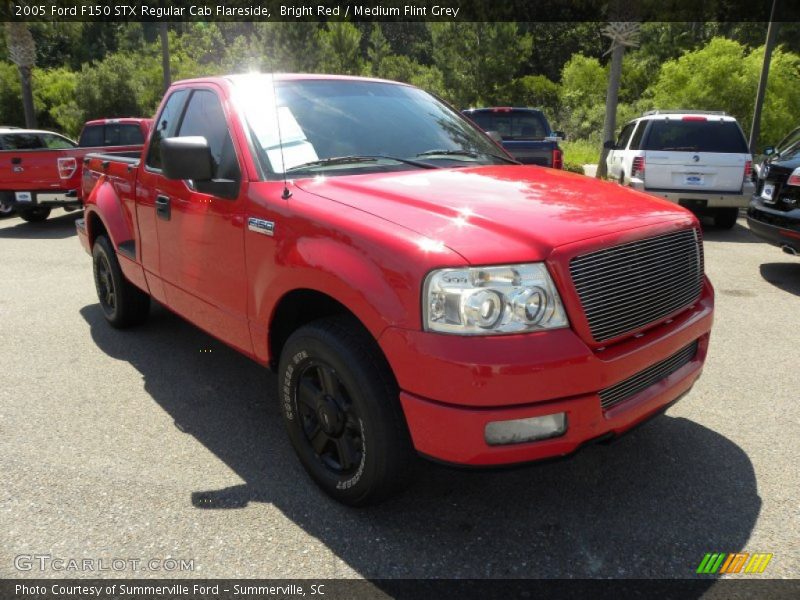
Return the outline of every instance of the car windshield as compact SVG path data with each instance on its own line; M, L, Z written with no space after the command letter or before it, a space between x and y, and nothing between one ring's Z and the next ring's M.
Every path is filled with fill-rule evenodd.
M737 123L732 121L671 120L656 120L651 123L642 147L645 150L748 154L749 150L743 134Z
M484 131L497 131L503 140L540 140L550 135L545 121L541 113L525 110L502 110L495 111L476 111L470 116Z
M234 76L236 101L245 116L260 162L267 173L274 175L289 173L293 176L331 176L373 172L512 163L499 148L456 112L424 91L408 86L376 81L337 79L274 80L270 76Z

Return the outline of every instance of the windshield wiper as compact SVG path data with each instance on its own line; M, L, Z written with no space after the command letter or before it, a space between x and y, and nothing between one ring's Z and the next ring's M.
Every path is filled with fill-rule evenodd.
M325 166L376 162L380 160L390 160L426 169L434 169L439 168L434 165L418 161L391 156L385 155L350 155L346 156L332 157L309 162L286 169L286 173Z
M510 158L495 154L486 152L478 152L466 150L433 149L417 154L416 157L433 156L437 155L450 156L463 156L471 158L478 158L480 155L487 156L512 164L521 164L520 162Z
M471 151L464 150L442 149L432 149L420 153L415 156L417 157L421 157L437 155L452 156L464 156L472 158L478 158L478 153Z

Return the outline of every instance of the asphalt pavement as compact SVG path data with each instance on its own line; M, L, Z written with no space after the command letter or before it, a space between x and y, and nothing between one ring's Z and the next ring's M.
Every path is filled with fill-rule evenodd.
M798 330L800 315L800 261L754 238L741 218L734 230L705 232L706 268L717 291L717 309L707 365L696 387L667 413L612 444L591 446L568 460L495 472L464 471L425 463L413 488L378 507L358 510L339 506L322 494L306 476L288 443L277 407L275 376L162 308L155 307L146 326L120 333L105 324L95 295L90 262L74 234L75 214L58 211L44 223L28 224L15 217L0 221L0 551L0 577L326 577L336 578L499 577L692 577L705 552L773 552L765 577L795 577L800 571L800 380ZM139 560L138 569L58 571L24 559L33 556L97 561ZM172 570L172 561L186 561L186 570ZM141 570L150 559L155 570Z

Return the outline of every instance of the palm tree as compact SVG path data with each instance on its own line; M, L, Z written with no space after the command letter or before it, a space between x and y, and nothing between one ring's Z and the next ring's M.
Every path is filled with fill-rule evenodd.
M30 128L36 128L36 120L33 97L31 77L36 57L36 45L26 22L6 22L4 24L9 60L16 65L19 71L22 93L23 106L26 126Z

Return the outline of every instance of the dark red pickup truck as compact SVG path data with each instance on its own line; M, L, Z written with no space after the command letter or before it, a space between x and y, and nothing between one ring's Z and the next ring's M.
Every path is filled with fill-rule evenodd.
M651 196L570 173L519 166L474 124L421 90L388 81L313 75L249 75L192 80L173 84L163 101L153 131L140 159L90 154L84 219L77 222L80 241L93 258L94 277L102 311L113 327L133 326L146 318L151 297L247 356L278 371L278 394L289 437L305 469L326 492L344 503L363 504L381 498L404 481L417 454L444 462L477 466L500 465L568 455L584 444L618 435L666 409L693 386L706 358L713 313L713 289L704 274L701 233L696 218L683 208Z
M78 143L57 133L46 131L11 128L0 128L0 213L7 214L16 209L21 218L28 221L44 221L49 215L53 207L63 207L69 210L79 208L81 203L82 161L86 154L103 148L106 152L140 152L152 123L151 119L131 118L91 120L84 125Z

